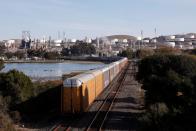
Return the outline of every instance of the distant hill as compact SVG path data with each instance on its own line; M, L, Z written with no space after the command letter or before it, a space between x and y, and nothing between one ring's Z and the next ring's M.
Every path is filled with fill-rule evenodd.
M130 40L136 40L137 38L133 36L127 35L112 35L110 36L105 36L110 40L118 39L121 40L125 39Z
M189 33L186 35L194 35L196 38L196 33Z

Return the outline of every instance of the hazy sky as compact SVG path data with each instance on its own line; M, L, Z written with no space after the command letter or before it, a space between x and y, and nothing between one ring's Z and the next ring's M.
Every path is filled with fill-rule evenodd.
M156 27L159 35L163 35L179 33L196 32L196 0L0 0L0 40L4 39L15 38L21 38L22 30L29 30L33 37L40 38L51 35L53 38L57 38L59 30L61 33L61 37L63 30L68 38L82 38L86 36L92 37L109 35L114 34L127 34L136 36L140 35L141 28L144 32L144 36L154 36L154 28Z

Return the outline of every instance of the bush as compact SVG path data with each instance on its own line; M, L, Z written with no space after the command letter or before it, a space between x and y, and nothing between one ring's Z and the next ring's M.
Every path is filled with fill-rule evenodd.
M180 49L172 48L166 47L162 47L160 48L159 48L155 50L155 54L159 55L163 54L162 55L174 54L172 55L177 54L181 54L182 53Z
M12 58L14 55L14 53L8 52L6 52L5 55L8 59Z
M156 56L151 56L143 59L139 64L139 68L137 76L137 79L143 84L142 88L146 90L145 92L145 96L146 112L142 118L144 130L193 130L195 129L196 103L196 59L187 55L154 55ZM166 105L164 108L169 110L164 111L163 109L161 112L159 103L162 103Z
M83 55L91 55L96 53L96 51L95 47L91 44L86 43L82 42L78 42L78 43L70 47L70 51L66 50L69 52L71 52L71 54L76 56ZM62 52L62 53L66 53L62 55L67 55L67 52ZM65 51L65 49L63 50Z
M11 119L8 114L4 112L0 112L0 130L5 131L15 131L12 120Z
M185 105L189 105L192 100L194 84L193 85L192 79L196 74L196 60L188 56L163 55L156 55L144 59L140 62L139 67L139 71L137 75L137 79L143 84L142 88L146 90L146 104L153 104L159 102L165 102L168 106L172 108L181 106L186 107Z
M0 60L0 70L4 68L4 64L3 60Z
M24 58L25 56L25 52L19 51L18 51L14 53L14 57L15 56L20 59Z
M123 50L122 52L118 54L118 56L123 57L127 57L128 59L132 59L134 54L133 55L133 51L130 49L126 49L128 50Z
M19 123L21 119L21 117L20 112L16 111L12 111L11 113L10 111L10 115L12 119L15 123Z
M148 130L152 131L167 130L166 128L168 128L168 123L166 121L165 116L166 114L167 116L168 110L167 106L163 103L157 103L152 105L148 108L148 112L143 115L143 116L139 118L140 124L141 122L140 130L148 131ZM165 119L165 122L163 122L163 119Z
M136 55L136 57L141 59L146 57L149 56L153 55L154 53L154 51L150 49L139 49L141 50L137 50Z
M15 104L24 101L33 96L33 91L32 89L33 85L29 77L24 74L21 72L14 70L12 70L7 73L4 73L0 74L0 91L4 97L6 97L10 96L11 98L11 104Z
M44 54L44 58L52 60L56 59L60 57L60 54L57 52L47 52Z

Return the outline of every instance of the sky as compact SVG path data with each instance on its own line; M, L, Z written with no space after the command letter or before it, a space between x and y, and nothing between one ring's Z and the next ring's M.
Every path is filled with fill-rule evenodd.
M143 30L144 37L153 37L155 28L157 29L157 34L162 35L179 34L183 33L196 32L196 0L0 0L0 40L8 39L21 38L22 36L22 31L30 31L32 38L41 38L50 36L54 39L58 39L58 32L60 32L60 37L63 38L63 32L65 32L67 38L76 38L81 39L85 37L85 36L94 38L109 35L126 34L136 36L141 36L141 30Z

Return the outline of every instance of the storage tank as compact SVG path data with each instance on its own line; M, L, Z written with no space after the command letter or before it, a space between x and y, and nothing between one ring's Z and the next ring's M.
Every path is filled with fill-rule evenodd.
M193 35L186 35L185 38L194 39L196 37Z
M149 43L151 41L147 40L143 40L144 43Z
M71 39L71 42L74 43L78 40L75 39Z
M114 39L113 42L119 42L119 40L118 39Z
M46 40L45 39L41 39L40 42L41 43L46 43Z
M176 37L173 35L169 35L171 36L165 36L165 39L168 40L174 40Z
M172 40L176 39L175 38L175 37L176 36L172 35L168 37Z
M57 44L63 43L62 42L62 40L55 40L54 43Z
M91 38L87 38L86 41L88 43L92 43L92 39Z
M192 42L187 42L187 45L193 45Z
M182 42L186 41L185 40L184 38L175 38L175 41Z
M123 39L123 43L128 43L128 40L127 39Z
M54 46L56 47L60 47L62 45L59 43L55 43Z
M175 46L175 42L165 42L166 45L174 48Z
M137 37L138 42L139 41L143 39L141 37Z
M156 43L158 41L156 39L152 39L151 41L152 43Z
M15 42L15 40L8 40L7 43L10 44L14 44Z
M13 44L15 44L15 40L7 40L7 42L5 44L6 47L9 47Z

